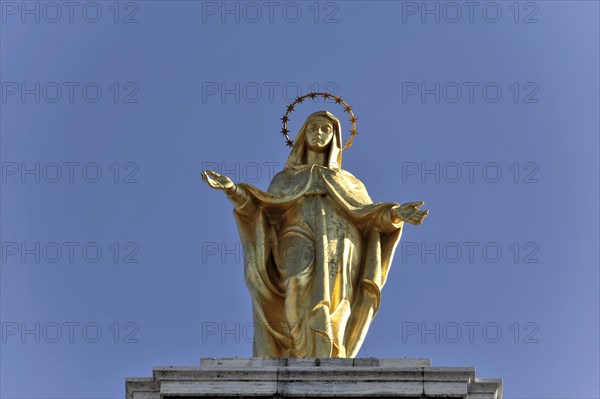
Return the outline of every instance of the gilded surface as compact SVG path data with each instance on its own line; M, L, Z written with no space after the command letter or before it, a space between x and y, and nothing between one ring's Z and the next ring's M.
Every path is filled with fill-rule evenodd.
M361 181L341 168L342 148L341 128L339 120L327 111L320 111L309 116L298 134L284 170L275 175L266 193L246 183L235 184L227 177L211 171L202 172L202 177L212 188L224 190L232 203L244 251L245 279L252 298L255 333L253 357L356 357L379 306L381 294L404 223L420 224L429 212L418 209L424 203L373 203Z

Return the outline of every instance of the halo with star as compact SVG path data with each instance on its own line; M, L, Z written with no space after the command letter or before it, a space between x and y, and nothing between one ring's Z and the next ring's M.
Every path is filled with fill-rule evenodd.
M350 131L350 136L343 146L342 151L343 151L352 146L354 138L357 134L356 123L357 119L350 106L340 97L327 92L310 92L307 94L296 98L294 102L288 105L286 112L282 118L283 127L281 133L285 138L286 144L288 147L292 147L294 143L288 136L289 131L287 128L287 124L290 120L289 116L294 110L296 105L303 103L305 99L309 98L314 100L317 97L321 97L325 99L330 99L334 100L336 104L341 104L344 108L344 112L348 112L349 116L349 120L352 124L352 128Z

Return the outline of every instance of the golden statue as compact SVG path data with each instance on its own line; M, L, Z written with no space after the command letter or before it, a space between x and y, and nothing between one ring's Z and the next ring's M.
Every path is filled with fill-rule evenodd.
M381 290L385 283L396 246L400 239L403 223L420 224L429 212L417 208L425 203L373 203L361 181L342 168L342 138L340 121L326 110L310 114L300 130L283 171L275 175L266 192L246 183L235 184L227 177L212 171L204 171L201 176L212 188L224 190L234 207L234 213L244 250L245 278L252 299L255 334L253 357L329 357L352 358L356 356L380 304Z

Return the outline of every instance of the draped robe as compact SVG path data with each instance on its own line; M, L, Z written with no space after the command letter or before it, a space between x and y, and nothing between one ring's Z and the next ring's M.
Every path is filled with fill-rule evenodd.
M397 243L400 239L403 223L392 218L392 209L400 205L396 203L373 203L361 181L341 168L340 134L338 129L332 145L339 150L327 166L295 162L293 149L285 169L274 177L267 192L241 182L236 189L238 197L234 212L244 252L245 278L252 300L254 327L253 356L258 357L354 357L358 352L369 326L379 307L381 295ZM302 141L306 122L297 139Z

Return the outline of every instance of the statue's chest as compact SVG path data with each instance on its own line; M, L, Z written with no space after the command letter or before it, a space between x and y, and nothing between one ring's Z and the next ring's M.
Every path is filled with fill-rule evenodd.
M303 225L314 234L324 234L331 239L354 238L357 229L349 218L340 212L328 194L324 193L311 195L306 194L286 216L285 225L296 224Z

